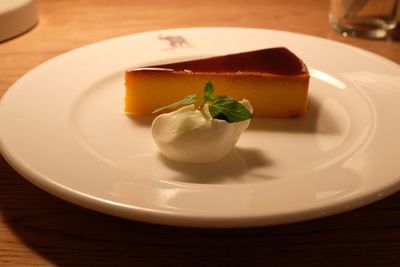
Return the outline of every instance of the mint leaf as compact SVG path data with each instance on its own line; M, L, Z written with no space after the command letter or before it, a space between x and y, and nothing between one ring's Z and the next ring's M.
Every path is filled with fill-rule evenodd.
M203 98L200 105L200 107L201 109L204 105L206 103L212 99L213 99L215 95L214 92L215 92L214 85L210 82L212 81L209 81L205 84L204 89Z
M229 96L222 95L220 96L216 96L212 101L208 103L209 105L209 110L210 114L213 118L227 121L229 123L244 121L253 117L253 114L243 105L239 102L233 98Z
M183 99L171 104L157 109L152 112L153 114L161 111L165 109L171 109L176 108L182 105L188 105L193 103L197 101L198 100L198 96L196 95L188 95Z

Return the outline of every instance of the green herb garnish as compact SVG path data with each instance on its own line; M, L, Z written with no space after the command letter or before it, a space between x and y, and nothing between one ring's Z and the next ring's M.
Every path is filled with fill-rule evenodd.
M198 100L198 96L196 95L189 95L185 97L185 98L178 101L169 105L159 108L153 111L152 113L156 113L161 111L165 109L171 109L176 108L183 105L188 105L194 103Z
M201 109L204 105L206 103L213 99L215 96L215 90L213 85L210 80L205 85L204 87L203 98L200 105L200 107Z
M253 117L253 114L243 105L232 97L224 95L215 95L215 90L213 84L209 80L204 87L203 97L200 102L200 108L202 108L207 102L208 106L210 115L215 119L225 120L229 123L244 121ZM157 109L152 113L156 113L165 109L176 108L182 105L187 105L195 103L198 99L198 95L189 95L183 99L167 106Z

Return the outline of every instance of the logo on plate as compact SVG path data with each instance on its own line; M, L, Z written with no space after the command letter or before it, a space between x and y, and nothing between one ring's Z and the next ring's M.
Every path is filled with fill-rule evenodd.
M171 49L187 47L192 47L192 45L183 37L178 35L176 36L172 36L166 35L168 36L159 35L158 39L163 41L167 41L169 44L169 48Z

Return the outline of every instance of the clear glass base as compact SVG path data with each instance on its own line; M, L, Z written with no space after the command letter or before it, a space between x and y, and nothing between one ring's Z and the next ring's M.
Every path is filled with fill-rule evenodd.
M362 18L342 19L338 21L330 17L329 21L333 29L344 36L351 36L364 38L375 39L389 39L392 35L396 26L396 21L389 22L377 17L368 17Z

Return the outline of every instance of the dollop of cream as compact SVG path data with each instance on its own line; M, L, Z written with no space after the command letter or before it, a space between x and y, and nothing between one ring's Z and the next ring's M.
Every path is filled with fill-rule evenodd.
M243 131L249 127L250 119L241 122L229 123L223 120L213 119L209 113L207 103L203 108L198 111L193 104L181 108L175 111L162 114L155 118L152 124L152 136L161 153L166 157L175 161L191 163L208 163L217 161L222 159L231 151L238 141ZM253 110L249 100L244 99L241 102L251 113Z

